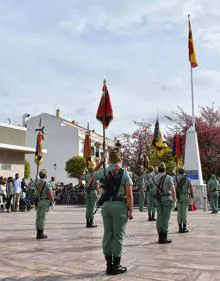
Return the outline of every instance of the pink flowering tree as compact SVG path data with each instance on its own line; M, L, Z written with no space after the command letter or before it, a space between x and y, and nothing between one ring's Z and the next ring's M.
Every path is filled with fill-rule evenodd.
M151 126L153 126L145 121L137 122L138 121L133 121L137 128L134 132L130 133L123 134L121 140L121 154L123 165L123 166L127 167L130 172L132 173L135 184L138 180L138 179L142 172L143 164L143 155L149 155L152 141L152 133Z
M214 103L212 106L200 107L199 115L196 119L196 131L197 133L200 152L201 164L202 166L203 178L207 181L210 175L214 172L219 178L220 174L220 108L217 108ZM185 148L185 141L186 133L187 129L191 126L192 122L192 117L187 114L180 108L176 114L177 118L177 124L181 137L181 141L183 152Z

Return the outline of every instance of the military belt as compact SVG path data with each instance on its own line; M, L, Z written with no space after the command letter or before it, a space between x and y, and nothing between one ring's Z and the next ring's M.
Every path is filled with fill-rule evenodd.
M170 193L166 193L162 192L161 195L164 196L170 196L171 194Z
M126 198L124 197L108 197L110 198L106 201L116 201L123 202L127 202Z

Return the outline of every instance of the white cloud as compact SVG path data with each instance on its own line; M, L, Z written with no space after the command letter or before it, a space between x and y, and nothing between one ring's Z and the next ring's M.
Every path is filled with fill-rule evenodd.
M133 128L132 120L154 120L158 110L161 116L176 110L177 104L190 114L191 110L190 89L190 79L187 44L187 13L191 14L193 33L199 61L199 67L194 70L195 97L196 107L210 104L213 100L219 104L220 98L218 93L220 68L218 64L219 57L218 48L220 41L220 21L219 17L220 9L220 3L216 0L147 0L114 0L110 1L68 0L41 0L29 2L22 0L16 5L6 1L0 3L0 58L1 62L0 79L3 106L1 116L8 117L9 105L13 121L16 117L20 121L20 116L28 110L33 115L42 112L55 113L56 107L60 107L62 115L70 120L74 119L85 125L90 121L92 127L101 132L101 125L95 120L95 115L101 94L102 80L106 75L112 101L115 117L107 133L114 136Z

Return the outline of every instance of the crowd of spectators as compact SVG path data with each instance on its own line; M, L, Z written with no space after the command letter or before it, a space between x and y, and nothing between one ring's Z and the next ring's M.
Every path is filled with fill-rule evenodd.
M0 200L2 212L6 209L7 212L14 212L23 211L27 210L27 211L31 210L33 206L31 204L27 197L27 187L26 183L24 179L21 180L18 173L16 173L14 178L12 177L5 178L1 176L0 177Z

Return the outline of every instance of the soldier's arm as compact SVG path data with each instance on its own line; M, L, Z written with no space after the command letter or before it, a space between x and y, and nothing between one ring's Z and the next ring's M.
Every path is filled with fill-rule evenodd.
M125 190L128 206L128 216L129 220L133 219L133 192L132 188L133 184L132 180L128 174L126 170L125 172Z
M171 190L171 194L174 201L176 201L176 191L174 183L172 177L171 180L170 184Z
M195 197L193 195L193 191L192 184L193 183L189 182L189 193L191 198Z
M126 196L128 204L128 217L130 220L133 219L133 194L132 185L127 185L125 190L126 194Z

